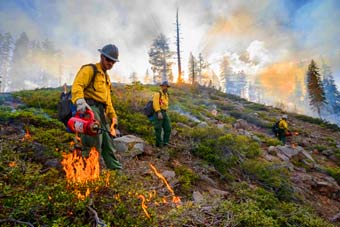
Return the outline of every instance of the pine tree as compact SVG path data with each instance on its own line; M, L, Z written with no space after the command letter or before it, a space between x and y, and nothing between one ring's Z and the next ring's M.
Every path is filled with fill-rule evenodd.
M197 62L196 58L193 56L192 52L190 52L188 66L188 70L189 84L190 82L193 86L197 81L198 69Z
M25 88L25 80L28 76L28 69L30 65L28 61L29 50L29 46L30 42L28 37L24 31L16 41L14 46L13 55L12 66L10 70L11 89L14 90Z
M3 35L0 34L0 60L1 58L0 65L0 92L2 92L6 91L9 85L9 82L8 77L13 49L13 39L11 34L10 33L6 33Z
M294 91L290 97L289 98L290 101L294 103L296 107L295 108L295 112L303 112L303 111L306 107L305 96L303 92L304 88L303 86L304 86L303 82L301 80L300 81L296 75L295 77L295 87Z
M183 77L182 76L181 59L180 41L180 27L178 13L178 9L177 7L176 16L176 46L177 56L178 72L178 76L177 83L182 84L180 83L184 83Z
M220 79L220 83L222 87L222 90L227 92L228 93L229 93L227 89L227 85L228 77L230 77L232 73L230 66L229 61L227 56L223 56L223 57L220 64L220 73L219 77Z
M314 61L315 60L312 60L308 67L307 76L307 85L310 102L310 106L317 111L318 114L321 119L321 110L324 105L325 105L326 101L325 95L321 81L320 75L319 73L319 69Z
M205 72L209 65L208 64L204 59L202 55L202 53L199 53L197 64L198 70L198 74L197 79L198 83L202 85L204 84L208 81L207 74L206 72Z
M145 73L144 80L144 84L150 84L152 82L150 76L148 68Z
M326 108L329 113L333 114L339 112L340 112L340 93L336 86L332 72L329 66L324 63L322 67L322 73L323 77L322 84L324 88L325 96L327 103Z
M132 72L129 78L132 84L133 83L134 83L138 81L137 73L136 72Z
M173 63L171 60L173 54L170 50L167 39L164 34L160 34L153 42L148 54L149 54L149 62L152 66L151 68L154 74L154 83L159 83L165 80L169 80L172 73L172 69L171 67Z

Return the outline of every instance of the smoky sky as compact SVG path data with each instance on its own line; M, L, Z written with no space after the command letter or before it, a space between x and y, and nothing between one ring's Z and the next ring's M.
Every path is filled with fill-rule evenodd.
M116 64L111 73L116 75L115 79L126 83L131 72L136 72L142 78L146 70L151 68L148 62L148 51L153 40L162 32L167 37L171 48L175 51L175 33L176 9L179 8L179 18L181 26L181 43L184 71L187 71L186 66L190 52L197 56L200 52L208 61L217 62L222 55L232 56L236 60L231 63L242 64L250 70L270 67L281 62L308 62L313 59L326 61L331 67L338 86L340 85L340 29L338 25L340 18L340 1L334 0L299 0L263 0L259 1L221 0L188 0L184 1L166 0L137 0L133 1L103 0L99 1L89 0L16 0L10 1L0 0L0 33L9 32L17 38L24 30L31 39L42 40L47 38L53 41L56 47L64 52L64 63L66 71L75 74L81 65L99 60L97 49L108 43L113 43L117 45L120 51L120 63ZM245 54L255 57L249 61L255 62L242 62L241 57ZM176 69L173 74L178 75Z

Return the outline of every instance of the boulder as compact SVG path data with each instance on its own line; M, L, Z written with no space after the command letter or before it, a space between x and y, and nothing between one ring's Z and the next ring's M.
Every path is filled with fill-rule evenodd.
M120 137L114 139L113 142L117 152L124 153L128 153L128 155L133 157L137 155L142 154L144 151L145 146L145 142L140 138L133 135L128 135Z
M270 146L268 149L268 154L275 156L276 156L281 160L288 163L288 162L292 161L301 162L308 166L312 168L315 166L315 162L311 155L305 150L301 147L299 146L295 147L287 145L283 146L278 145L280 146L273 147L275 146Z
M277 146L278 153L280 153L284 155L289 159L295 155L297 155L299 151L298 152L298 147L294 148L290 146L286 145L284 146Z

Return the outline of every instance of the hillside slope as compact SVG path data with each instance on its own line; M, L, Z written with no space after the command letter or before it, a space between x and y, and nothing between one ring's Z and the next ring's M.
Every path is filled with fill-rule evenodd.
M1 95L0 132L0 221L5 227L15 224L41 226L247 226L339 226L340 191L339 187L340 177L340 131L337 126L306 116L288 113L290 128L296 134L289 139L289 145L283 146L271 135L271 126L284 113L280 110L254 103L204 87L176 86L170 89L171 108L169 112L173 127L170 146L159 150L154 147L153 128L142 112L143 105L151 98L153 92L159 89L155 86L144 86L137 83L133 85L115 84L112 99L119 118L119 127L123 135L133 135L144 139L143 148L139 153L129 148L127 152L118 151L117 155L125 168L121 171L101 171L99 178L82 184L67 181L61 162L77 147L69 144L74 140L74 135L66 132L63 125L56 120L56 109L59 93L58 89L44 89ZM160 180L158 172L166 178Z

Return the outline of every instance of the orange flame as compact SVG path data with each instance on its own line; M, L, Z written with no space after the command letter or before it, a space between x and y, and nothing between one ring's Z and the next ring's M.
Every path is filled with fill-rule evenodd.
M77 150L74 150L73 153L68 153L70 154L63 153L62 155L64 158L61 163L66 174L67 181L73 183L87 183L85 182L93 181L99 178L99 170L100 172L99 163L99 154L97 150L93 147L91 150L88 158L84 158L78 155Z
M79 184L85 184L89 182L97 180L99 177L100 170L99 165L99 154L97 150L93 147L91 150L88 158L83 158L80 154L79 156L80 151L76 149L71 153L68 154L64 153L62 155L64 159L63 159L61 163L66 174L66 178L68 183L73 183L77 186ZM75 193L79 199L83 200L90 195L90 190L88 187L84 195L77 189L75 189Z
M145 203L145 197L142 195L138 195L138 199L139 197L142 201L142 208L144 212L148 219L149 217L150 219L150 215L147 210L147 205Z
M11 167L15 167L16 166L16 162L14 161L10 162L9 162L8 166Z
M105 186L108 187L110 186L110 172L106 172L105 181Z
M166 186L169 191L173 197L172 201L177 205L181 202L180 197L177 197L174 192L170 185L168 183L164 176L160 173L158 171L152 164L149 164L150 168L153 170L157 177L159 177L163 182Z
M31 138L31 136L29 132L28 128L26 128L26 133L22 139L22 141L26 140L30 140Z

